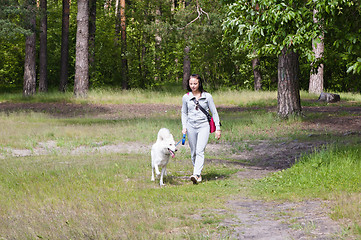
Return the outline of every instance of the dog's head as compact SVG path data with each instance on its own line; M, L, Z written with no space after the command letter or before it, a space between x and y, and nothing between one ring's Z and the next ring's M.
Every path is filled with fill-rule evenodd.
M158 135L157 142L163 146L163 149L173 157L175 156L175 152L177 151L175 143L173 136L167 128L163 128L159 130Z
M173 158L175 157L175 153L177 150L176 145L175 147L175 142L172 135L170 135L170 136L165 142L167 145L167 149L172 157Z

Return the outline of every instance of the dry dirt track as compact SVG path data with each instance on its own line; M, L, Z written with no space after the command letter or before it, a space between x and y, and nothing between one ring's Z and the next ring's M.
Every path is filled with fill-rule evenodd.
M241 195L227 203L234 217L225 220L221 225L234 229L230 239L283 239L355 239L350 236L344 237L342 233L342 228L339 223L331 220L328 214L330 210L327 206L327 202L313 200L311 201L293 203L289 202L279 203L254 200ZM237 160L241 159L247 160L252 164L240 166L246 171L241 171L236 175L241 179L262 177L274 171L289 167L298 156L305 152L310 151L314 148L326 144L325 140L317 141L311 138L308 142L289 141L278 143L267 141L261 141L249 143L251 151L246 151L234 153L229 157ZM173 110L179 110L179 106L159 105L81 105L66 103L0 103L0 112L27 111L47 112L55 117L68 117L90 115L105 117L111 119L122 117L129 117L130 113L133 117L146 117L150 114ZM360 136L361 122L361 107L354 107L343 108L335 106L327 106L323 107L303 107L305 114L310 113L324 112L328 113L328 117L314 120L304 123L304 128L309 128L315 130L329 129L341 136L351 134ZM148 152L151 146L133 143L74 149L65 154L75 154L94 151L119 152L137 152L141 151ZM19 156L38 154L47 154L57 148L55 142L40 143L32 152L24 150L7 149L8 154ZM226 144L209 144L206 150L220 153L232 147ZM242 111L242 108L235 107L219 106L219 111ZM341 111L347 112L348 116L340 117L333 114ZM209 163L218 159L209 159ZM61 148L56 150L63 151Z

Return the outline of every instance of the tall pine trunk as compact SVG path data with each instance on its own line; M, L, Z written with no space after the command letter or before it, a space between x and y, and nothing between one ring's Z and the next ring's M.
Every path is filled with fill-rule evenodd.
M47 92L48 90L47 68L47 0L40 0L41 19L40 28L40 38L39 59L39 91L42 92Z
M281 117L286 118L291 115L301 115L301 109L298 77L299 67L298 55L291 49L285 47L279 57L278 68L278 115Z
M191 63L189 54L190 52L190 47L188 44L188 40L189 36L188 36L186 31L183 31L184 36L186 45L183 51L184 51L183 64L183 78L182 83L183 89L187 89L187 83L191 75ZM189 6L191 1L184 1L183 4L183 8L185 8Z
M162 42L162 37L159 32L160 32L160 24L161 20L160 20L162 13L160 7L161 6L156 6L155 23L156 27L155 32L156 30L155 37L155 57L154 61L155 65L155 74L154 81L156 82L161 81L161 64L162 58L161 60Z
M77 97L86 97L88 89L89 77L89 63L88 61L89 57L88 53L89 21L89 15L88 0L78 0L77 24L76 45L76 57L75 68L74 91L74 95Z
M128 88L128 67L127 56L126 51L127 53L126 31L126 20L125 9L126 5L125 0L116 0L116 21L115 25L116 39L115 45L118 49L120 44L120 57L119 54L115 54L117 59L116 58L117 63L120 58L121 68L119 73L119 69L117 69L113 72L115 72L114 77L115 75L116 81L120 76L121 80L121 85L123 90Z
M190 49L189 45L188 47L187 45L184 49L183 67L183 79L182 83L183 89L187 89L187 83L190 77L191 73L191 63L189 55Z
M128 70L127 51L126 29L126 14L125 10L126 6L125 0L121 0L120 3L120 7L121 27L121 52L122 72L122 89L127 89L128 87Z
M69 24L70 4L70 0L63 0L62 26L62 30L61 49L61 60L60 65L61 63L60 78L59 91L64 92L65 92L67 87L68 81L68 75L69 53Z
M32 33L26 37L25 48L25 58L24 67L23 90L23 96L29 96L36 94L36 32L35 34L36 26L36 17L35 13L36 3L32 0L28 0L26 3L29 14L26 20Z
M90 19L89 17L89 85L95 72L95 44L96 24L96 6L97 0L90 0L89 5L90 9L89 10Z

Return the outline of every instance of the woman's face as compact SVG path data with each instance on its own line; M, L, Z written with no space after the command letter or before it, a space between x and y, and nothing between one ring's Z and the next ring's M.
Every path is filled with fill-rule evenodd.
M197 91L199 88L199 80L195 78L190 78L189 83L189 85L192 91L193 92Z

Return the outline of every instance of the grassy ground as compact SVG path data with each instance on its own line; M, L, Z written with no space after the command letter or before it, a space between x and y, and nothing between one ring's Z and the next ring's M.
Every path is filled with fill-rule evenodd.
M107 154L103 155L95 154L90 156L49 156L20 158L9 158L1 161L1 203L0 230L2 237L18 239L32 238L61 239L117 239L121 238L138 239L160 239L209 238L215 233L217 223L223 218L205 210L210 209L216 209L224 203L225 197L231 195L238 183L233 180L228 179L235 170L216 165L208 167L204 173L205 180L209 177L221 176L225 178L222 182L210 181L198 186L193 185L183 179L184 174L189 175L191 169L185 160L177 160L169 164L169 169L178 169L169 173L170 177L165 180L169 187L161 188L150 180L149 156L140 155ZM194 217L201 214L209 216L204 221L195 222ZM184 154L178 157L185 159Z
M351 219L353 231L361 235L360 196L360 146L359 135L345 135L348 145L340 147L337 134L325 131L316 137L334 140L332 146L303 157L292 167L258 181L245 182L233 174L241 170L238 165L227 164L227 161L235 161L228 156L218 157L221 161L206 165L203 173L204 183L196 186L187 181L192 171L188 152L182 148L169 165L169 176L165 179L166 187L162 188L150 181L150 154L85 153L69 155L56 151L52 154L41 156L15 157L8 153L8 149L24 149L33 150L42 142L55 141L58 148L73 149L80 146L95 146L131 142L152 143L159 128L166 126L180 140L180 109L171 105L180 105L181 93L165 92L98 90L90 93L87 99L74 99L71 94L59 94L39 95L26 99L14 94L0 95L0 103L53 103L63 102L86 106L90 104L112 105L121 104L145 104L150 109L153 104L170 105L165 112L153 112L145 111L145 115L134 115L137 108L129 112L113 112L111 117L105 114L77 114L60 117L46 111L40 112L23 109L0 113L0 152L3 156L0 161L0 237L14 239L117 239L122 238L139 239L227 239L230 235L231 228L220 227L219 223L231 214L223 211L228 200L236 197L239 192L264 199L285 199L294 200L319 198L333 200L333 219ZM329 113L310 114L304 118L298 118L281 121L272 110L276 105L276 92L250 92L224 91L213 93L216 104L221 106L219 111L223 123L222 140L219 144L231 143L235 145L244 141L299 139L315 134L314 130L304 127L307 121L329 117ZM338 107L360 106L361 95L343 94L345 100ZM323 107L327 105L307 100L318 96L301 93L303 106ZM337 113L332 116L353 116L346 111ZM246 151L248 147L243 147L233 151ZM212 137L209 143L217 143ZM207 158L216 158L208 153Z

